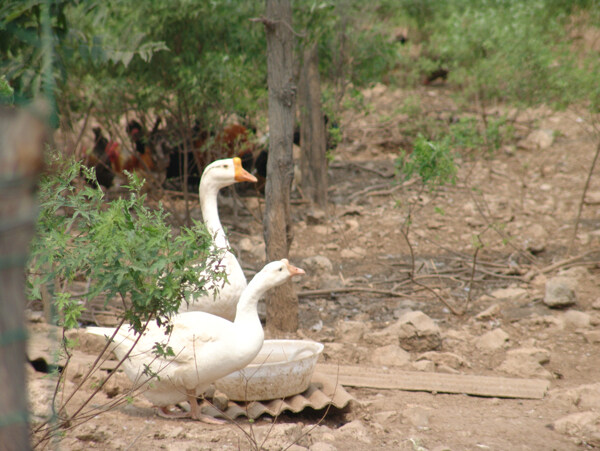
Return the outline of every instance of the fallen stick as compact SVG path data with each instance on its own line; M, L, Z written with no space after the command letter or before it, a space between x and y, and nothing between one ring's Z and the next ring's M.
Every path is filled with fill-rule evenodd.
M585 252L579 255L563 260L553 264L541 269L540 272L544 274L551 272L561 267L568 265L585 257L596 252L600 252L600 248L596 248Z
M297 293L297 297L305 297L321 295L330 295L334 293L362 292L366 292L370 293L379 294L396 297L405 297L409 295L407 293L390 291L388 290L381 290L369 288L361 287L341 287L339 288L324 289L312 290L305 290Z

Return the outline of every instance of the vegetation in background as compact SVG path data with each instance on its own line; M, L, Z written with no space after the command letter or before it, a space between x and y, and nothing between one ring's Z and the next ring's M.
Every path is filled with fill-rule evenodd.
M424 185L434 189L447 183L455 184L457 169L454 161L454 157L450 148L448 140L431 141L427 139L422 135L419 135L415 141L412 152L408 156L403 150L396 162L397 173L403 175L406 180L414 175L418 175Z
M88 301L102 295L108 302L116 298L123 307L123 318L139 332L143 324L152 319L161 324L177 311L190 286L201 293L208 279L200 273L221 257L211 253L211 239L203 225L197 224L192 228L183 228L175 237L160 204L156 210L145 207L145 195L139 193L143 181L130 176L129 196L107 202L101 189L86 184L78 187L75 181L81 172L90 183L97 185L94 172L73 161L61 162L55 157L53 173L42 179L39 192L40 211L34 240L31 249L30 279L31 285L30 297L40 299L43 286L52 287L58 309L57 316L65 329L76 327ZM75 280L88 284L86 292L76 297L69 288ZM224 273L209 272L210 278L219 282L224 280Z

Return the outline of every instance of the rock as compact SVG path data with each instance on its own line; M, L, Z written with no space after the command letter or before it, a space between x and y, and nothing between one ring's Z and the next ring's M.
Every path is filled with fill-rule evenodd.
M525 250L530 252L535 255L545 251L546 243L548 239L548 234L544 228L539 224L533 224L524 232L524 236L523 245Z
M357 343L362 342L363 336L367 330L367 326L364 322L360 321L349 321L339 320L335 327L335 338L337 342Z
M497 328L484 334L481 336L475 339L475 346L479 349L485 352L491 352L500 349L504 347L508 344L509 339L509 335L501 329Z
M120 394L124 393L132 389L132 384L129 378L123 373L117 372L103 385L102 390L107 396L108 398L112 398Z
M365 335L366 342L380 346L390 344L397 342L404 350L420 352L437 349L441 344L441 334L439 329L432 319L420 311L406 312L393 324L382 330Z
M331 274L333 270L333 266L330 260L324 256L318 255L305 258L302 261L302 268L308 273L312 275L315 274L323 275L327 274L327 275Z
M575 266L570 268L559 271L558 276L561 277L565 277L571 279L576 279L577 281L586 280L590 278L590 273L586 267L580 266Z
M410 354L399 346L394 344L376 348L370 355L371 362L378 365L391 366L406 366L410 361Z
M347 231L351 231L357 229L358 229L359 225L358 221L355 219L347 219L344 223Z
M322 224L326 222L326 215L324 211L319 209L314 209L314 210L307 213L306 218L306 223L310 225Z
M585 203L589 205L595 205L600 204L600 192L598 191L588 191L586 194L585 199Z
M600 310L600 299L596 299L593 303L591 307L595 310Z
M309 451L337 451L337 448L333 445L329 443L323 442L317 442L315 443L314 443L310 446Z
M496 318L500 316L500 312L501 310L499 305L498 304L494 304L489 307L475 316L475 319L481 321L488 321Z
M553 425L554 430L560 433L574 437L575 437L589 445L596 447L600 446L600 413L588 411L570 414L555 421Z
M588 343L596 344L600 343L600 330L594 330L592 331L587 331L583 332L583 335L585 339Z
M293 444L285 448L286 450L291 451L306 451L308 448L301 446L297 444Z
M550 351L542 348L532 347L525 347L521 348L513 349L507 352L507 357L514 357L523 360L530 360L535 362L539 364L544 364L550 362Z
M510 375L527 378L536 378L553 379L552 374L535 361L512 357L508 357L498 368L498 370Z
M435 370L435 363L431 361L427 360L421 360L412 363L412 367L417 371L428 372L434 372Z
M432 413L432 409L426 407L420 406L410 406L402 411L402 414L405 420L410 424L418 428L423 428L428 427L430 418Z
M360 258L366 256L367 253L365 249L361 247L354 247L350 249L345 248L341 250L340 255L341 257L347 259L355 259Z
M543 302L548 306L552 308L562 308L576 303L576 294L574 288L578 282L575 279L566 277L553 277L546 282L546 288Z
M516 287L505 288L496 290L491 293L491 297L492 296L497 299L506 299L515 300L525 298L528 292L525 289Z
M88 333L86 333L85 329L73 329L66 331L65 336L74 342L74 347L83 352L89 354L98 355L105 348L107 341L104 337Z
M418 361L423 360L429 360L433 362L438 366L445 366L455 370L457 370L462 367L470 367L469 363L465 359L458 355L450 352L439 352L432 351L424 353L418 356L416 360Z
M327 226L323 225L313 225L315 226L311 226L309 230L310 233L315 233L321 235L326 235L329 233L329 229Z
M538 129L530 133L526 138L518 142L518 147L527 150L541 150L549 148L553 144L554 140L554 130L546 129Z
M591 318L589 314L579 311L573 310L569 310L564 313L563 317L566 327L574 329L581 329L590 327L590 322Z
M394 410L390 411L380 411L373 413L373 417L377 422L381 423L385 423L389 420L397 416L398 412Z
M253 257L258 260L264 260L265 254L265 246L264 242L256 240L256 241L249 239L251 238L243 237L238 243L238 247L240 250L249 254Z
M512 349L507 352L506 360L499 366L499 370L511 375L522 377L530 377L552 379L552 374L540 365L550 361L550 351L541 348L531 347Z
M363 349L353 343L324 343L324 349L323 354L327 362L338 363L336 362L353 363L358 363L360 362Z
M582 409L598 410L600 407L600 383L596 383L592 384L588 384L573 388L553 390L549 393L549 398L554 401L558 401L567 406L576 406Z
M353 439L358 440L364 443L371 443L372 441L364 424L359 420L354 420L338 429L338 433L349 438Z

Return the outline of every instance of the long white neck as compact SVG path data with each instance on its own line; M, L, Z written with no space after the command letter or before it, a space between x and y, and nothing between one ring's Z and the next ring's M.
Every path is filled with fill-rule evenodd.
M243 291L238 302L236 310L236 314L234 323L237 323L251 321L256 321L260 326L260 320L257 311L257 305L260 298L270 287L265 287L262 283L262 278L260 276L254 277Z
M200 189L199 193L200 197L201 209L204 222L209 232L214 238L215 245L221 249L229 249L229 244L221 224L218 211L217 201L218 193L220 188L209 182L208 182L203 178L200 184Z

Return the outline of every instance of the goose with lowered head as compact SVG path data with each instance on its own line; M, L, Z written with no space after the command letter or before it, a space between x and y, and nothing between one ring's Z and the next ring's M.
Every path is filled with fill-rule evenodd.
M235 317L236 307L239 298L247 283L244 273L236 257L230 250L230 246L220 221L217 203L218 194L219 190L238 182L257 182L256 178L244 169L240 157L215 161L206 167L201 178L199 192L203 220L209 232L214 237L214 244L217 249L224 251L223 260L218 264L220 268L212 268L216 271L224 269L227 276L227 282L222 286L217 286L213 283L204 287L208 291L202 295L194 295L194 290L186 302L182 303L180 311L201 311L210 313L232 321Z
M128 377L136 384L146 384L150 379L146 371L148 367L160 377L145 386L144 396L160 409L160 415L170 417L190 417L210 423L220 423L220 421L201 413L196 397L203 394L210 384L218 379L247 366L258 354L263 344L264 334L257 310L258 299L268 290L282 284L294 275L304 274L303 270L290 264L285 258L268 264L253 278L244 290L238 303L234 322L203 312L185 312L174 316L170 322L172 329L170 335L165 335L165 330L154 323L150 324L122 366ZM137 338L132 328L118 330L110 349L121 359L128 353ZM157 356L152 352L157 342L171 347L175 355L170 357ZM167 407L187 400L192 410L188 413L175 414ZM113 335L115 329L91 327L86 330L94 334L109 337Z

